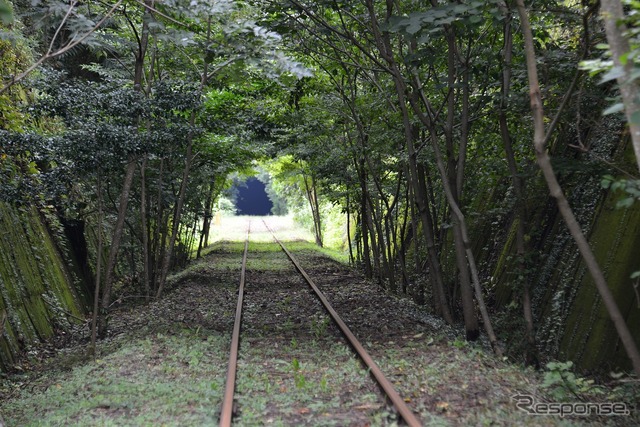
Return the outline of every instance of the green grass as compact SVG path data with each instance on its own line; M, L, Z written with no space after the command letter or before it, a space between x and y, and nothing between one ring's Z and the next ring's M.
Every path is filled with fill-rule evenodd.
M3 404L2 415L7 426L89 425L115 425L122 426L159 425L199 425L215 423L222 394L226 365L227 339L219 335L201 336L197 337L190 331L181 331L173 335L158 335L124 344L120 349L94 362L79 365L69 371L39 377L15 399Z
M269 271L274 272L291 270L294 267L288 259L266 258L263 257L259 258L249 258L247 261L247 271L262 271L264 272Z
M283 350L274 350L271 357L269 349L259 345L243 348L243 355L239 365L237 389L240 416L236 421L237 425L292 425L292 418L308 425L343 425L341 416L354 411L360 415L363 425L380 416L380 412L385 410L385 404L378 395L367 371L363 369L358 359L342 344L321 344L317 341L307 341L303 344L291 343L286 350L287 358L283 359Z
M344 264L348 264L349 258L349 254L344 252L329 248L317 246L315 243L304 241L292 241L288 242L283 242L285 245L293 254L295 256L297 252L303 253L306 252L310 252L316 254L321 254L326 256L334 260Z
M280 253L282 250L279 244L275 242L258 242L250 241L249 245L249 249L250 253Z

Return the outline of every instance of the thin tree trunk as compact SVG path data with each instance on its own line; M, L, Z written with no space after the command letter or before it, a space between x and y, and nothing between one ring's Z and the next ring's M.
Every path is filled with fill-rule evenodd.
M201 250L208 245L208 240L210 227L212 219L212 214L214 194L214 182L212 181L209 187L204 209L204 213L202 233L201 234L196 257L199 258L201 257Z
M469 273L460 223L456 218L452 218L456 258L458 263L460 292L462 301L466 335L467 340L474 341L479 337L479 327L473 299L473 290ZM468 64L461 64L463 69L462 78L462 110L460 120L461 128L460 141L457 159L453 150L448 154L450 158L450 178L455 189L455 202L461 204L464 182L464 166L466 162L466 154L468 141L469 123L469 105ZM449 32L449 66L452 70L448 73L451 90L448 115L447 139L451 141L449 145L453 145L453 125L455 113L454 106L454 87L456 82L455 45L455 34L450 27Z
M372 232L375 231L376 236L375 240L377 244L376 256L378 264L378 270L381 278L385 279L385 289L387 284L392 292L395 285L392 272L390 270L389 262L385 245L385 234L383 230L380 208L378 204L374 204L369 194L367 194L367 197L370 209L369 211L373 214L370 220L370 225Z
M147 201L146 178L146 171L147 159L146 155L143 159L141 166L141 210L140 214L141 218L141 226L143 253L143 282L145 294L145 300L148 301L150 297L150 269L148 225L147 218Z
M527 343L525 353L525 365L530 366L539 366L538 359L529 282L526 272L525 257L528 251L525 239L525 228L528 222L528 217L525 196L525 183L518 170L507 120L507 100L509 96L510 88L512 53L513 42L511 22L512 18L511 13L505 12L503 56L504 54L503 75L500 109L498 119L508 165L516 198L516 219L517 223L516 236L516 250L518 261L519 278L521 276L523 313L525 324L525 337Z
M453 212L459 224L461 237L464 246L472 282L476 297L476 301L484 323L484 327L493 350L497 356L502 357L502 349L493 328L484 299L474 255L472 251L471 244L468 234L465 218L456 201L452 188L448 183L446 170L443 158L438 145L437 136L432 132L432 147L433 147L437 165L442 179L444 192L449 205ZM418 105L414 105L414 110L417 106ZM417 113L421 112L418 109Z
M384 60L388 63L395 86L399 104L402 109L406 109L406 100L410 103L413 110L421 121L431 133L431 145L434 151L437 166L441 176L446 198L450 207L456 216L460 224L463 241L478 305L484 324L485 331L496 355L502 356L502 350L494 331L483 296L477 268L469 239L464 215L455 200L454 193L449 183L443 157L438 144L437 134L429 119L422 110L414 97L417 95L426 100L423 90L423 86L418 84L413 89L413 93L407 90L404 78L393 55L388 38L383 37L380 31L372 0L366 0L366 5L369 11L374 37ZM411 139L408 154L410 159L415 156L415 149ZM394 9L388 8L389 13ZM405 94L409 94L408 99Z
M423 232L427 249L427 259L436 309L436 313L440 313L448 324L454 324L453 317L450 310L441 266L438 251L435 240L433 222L426 194L426 174L423 168L410 159L415 156L415 148L412 141L408 141L409 152L414 154L409 158L410 178L413 189L415 201L422 224Z
M156 223L153 232L151 259L153 266L151 273L151 278L152 294L157 289L156 285L158 281L157 275L160 270L161 266L160 262L164 248L165 234L166 228L164 224L164 210L163 190L164 182L163 178L164 174L164 159L161 157L159 166L158 179L157 206Z
M145 153L141 166L141 206L140 210L143 253L143 284L145 295L145 299L148 303L151 295L150 284L151 267L150 250L150 241L149 243L150 231L148 217L148 212L149 198L147 194L146 171L148 159L148 154ZM147 80L146 93L147 97L150 97L157 56L157 46L152 53L150 66ZM149 119L147 119L147 132L152 127Z
M323 241L322 222L320 209L320 205L317 192L317 188L316 181L313 175L311 177L312 189L312 193L315 209L316 220L317 228L317 235L319 236L318 240L319 240L318 246L323 247Z
M607 284L606 280L588 243L558 182L545 146L545 130L543 104L538 80L536 59L532 33L527 12L524 5L523 0L516 0L517 7L521 22L521 26L525 44L525 52L530 93L531 106L534 124L534 145L537 159L551 194L556 200L560 212L572 236L595 283L597 289L616 329L623 345L631 362L636 375L640 375L640 354L627 325Z
M422 263L419 255L420 245L418 229L418 219L416 211L415 204L412 200L415 200L415 195L413 191L413 187L410 185L408 186L409 192L407 199L407 203L410 207L411 225L411 231L413 235L414 247L414 257L415 269L418 274L422 273Z
M303 179L305 187L305 191L310 207L312 213L312 217L314 226L314 233L316 245L323 247L322 229L321 218L319 208L320 210L315 183L313 176L310 177L311 183L309 183L309 177L305 174L303 174Z
M347 239L349 251L349 260L351 265L355 264L354 263L354 258L352 246L351 231L351 220L350 199L349 194L347 189L346 198L346 207L347 225L346 223L347 231Z
M409 186L407 185L404 192L404 210L399 232L401 237L400 240L400 248L397 244L397 236L394 237L395 251L396 255L399 259L402 278L402 290L403 294L407 294L409 285L409 277L406 264L406 253L408 244L405 244L406 240L411 238L407 228L410 220L409 211L409 205L412 204L409 199Z
M454 245L459 277L459 283L463 312L463 318L465 326L465 333L467 341L474 341L478 339L479 335L479 326L473 299L473 290L466 257L465 248L465 243L462 237L461 225L455 215L452 215Z
M388 197L385 193L379 180L375 175L370 159L363 149L363 154L373 176L373 181L379 196L375 205L369 196L368 198L371 209L374 214L373 223L378 237L377 239L379 246L378 250L381 255L381 259L383 271L383 275L387 280L389 287L393 293L396 289L395 276L392 264L393 257L392 252L392 239L390 235L390 220L389 216L394 208L396 202L391 205L389 204ZM396 192L396 201L402 179L402 172L398 179L398 189ZM383 216L381 204L384 203L387 212Z
M118 210L118 214L112 237L106 269L101 306L102 309L99 318L98 334L102 336L106 333L107 321L106 317L111 303L111 293L116 262L124 227L129 196L136 167L136 162L132 155L130 155L125 174Z
M377 276L379 284L381 284L381 270L380 261L381 257L379 249L379 244L378 240L376 236L372 210L373 210L368 189L365 188L364 197L364 201L368 207L365 211L366 215L364 219L369 233L369 245L373 255L373 273Z
M110 305L113 277L125 221L129 196L137 164L133 155L129 154L118 210L118 214L110 248L104 283L102 302L102 312L99 318L99 334L104 336L107 326L107 315ZM134 90L142 91L142 81L144 73L144 63L148 42L149 33L148 28L148 19L143 19L142 29L135 60L134 79ZM148 6L153 4L153 0L145 0L144 5ZM150 16L148 9L146 7L144 11L145 18Z
M174 213L172 224L172 231L168 245L164 257L160 274L160 279L156 295L156 300L161 297L166 281L173 253L174 247L177 237L180 223L180 219L185 198L188 180L193 159L193 137L190 133L188 137L186 156L182 180ZM193 112L190 122L192 128L195 124L195 112Z
M370 280L373 276L372 265L370 255L369 234L367 218L368 215L366 189L366 176L364 175L363 164L362 167L358 172L360 179L361 192L360 213L360 225L363 245L362 254L365 271L365 276Z
M95 357L96 351L97 325L98 316L100 307L99 303L100 297L101 274L102 268L102 258L103 236L103 217L102 194L102 189L100 172L98 170L97 181L97 193L98 215L98 219L97 223L98 227L98 240L96 254L96 272L95 281L94 300L91 330L91 344L89 350L89 354Z

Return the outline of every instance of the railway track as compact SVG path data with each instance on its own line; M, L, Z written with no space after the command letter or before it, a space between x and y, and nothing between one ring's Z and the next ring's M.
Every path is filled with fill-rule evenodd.
M277 237L264 220L262 221L264 226L269 232L293 265L298 273L312 290L326 312L330 317L352 349L358 356L389 402L393 405L399 416L408 426L418 426L423 425L411 410L366 350L339 315L309 275L294 256ZM251 230L251 222L248 223L243 255L235 317L230 348L225 390L220 415L220 426L226 427L232 424L235 411L234 402L236 375L238 368L238 358L240 350L240 335L242 327L243 311L245 293L247 262L249 258L249 246ZM251 289L251 282L246 286Z

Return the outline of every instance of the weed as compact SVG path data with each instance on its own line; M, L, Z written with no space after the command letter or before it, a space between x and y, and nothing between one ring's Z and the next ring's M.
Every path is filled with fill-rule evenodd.
M454 347L458 349L462 349L467 347L468 343L466 340L462 340L458 338L457 337L454 341L450 341L449 344Z
M294 382L297 389L304 389L306 386L306 379L304 375L300 370L300 363L298 359L293 357L291 366L293 370Z
M277 306L279 310L280 310L284 313L290 312L291 311L291 307L292 297L288 295L281 300L277 302Z
M573 363L571 360L566 362L551 362L546 365L547 370L544 375L544 380L540 387L548 390L549 394L554 398L561 401L574 397L581 399L583 394L602 394L602 390L595 386L593 380L589 380L576 376L571 370Z
M312 319L311 330L316 339L319 339L325 335L326 335L329 323L330 323L330 319L328 316L324 316L321 320Z
M324 393L325 393L329 390L327 380L326 375L323 375L320 381L320 390Z
M608 395L607 400L612 402L640 402L640 381L636 378L632 377L622 378L626 375L622 373L612 373L610 374L617 383ZM637 412L638 405L637 403L635 405Z
M285 331L290 331L294 330L295 326L295 325L291 319L286 319L282 324L282 329Z

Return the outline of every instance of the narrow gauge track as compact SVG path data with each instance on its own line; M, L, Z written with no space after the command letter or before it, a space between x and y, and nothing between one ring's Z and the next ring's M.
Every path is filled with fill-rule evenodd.
M264 225L303 278L312 289L326 311L340 330L343 336L357 354L386 396L396 409L401 418L410 426L418 426L422 425L418 419L382 372L373 359L344 322L312 279L305 271L293 255L277 237L264 220ZM235 381L238 362L242 313L246 275L246 267L249 249L249 243L251 227L251 222L249 221L246 234L238 292L238 299L230 349L230 353L224 394L220 417L220 427L231 426L234 410Z

